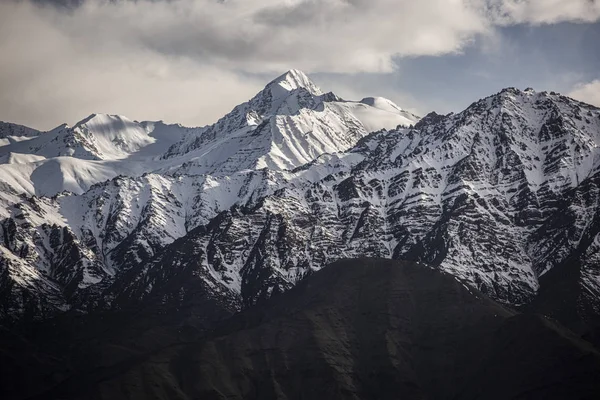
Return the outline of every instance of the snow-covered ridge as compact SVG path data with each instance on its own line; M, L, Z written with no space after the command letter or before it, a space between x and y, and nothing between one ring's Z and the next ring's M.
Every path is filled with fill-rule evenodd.
M82 141L84 146L96 157L101 160L117 160L125 158L156 141L151 138L143 127L125 117L116 115L93 114L79 122L73 127L72 131L82 135Z
M0 180L19 193L51 196L66 190L78 194L85 192L94 184L122 175L135 177L152 172L164 174L230 174L242 170L267 168L278 170L292 169L310 161L322 154L345 151L370 132L416 122L419 118L400 112L391 112L359 103L345 102L330 93L324 94L303 72L291 70L271 82L250 101L239 106L212 126L200 128L187 128L177 124L169 125L159 122L137 122L120 115L93 114L70 127L65 124L44 133L9 124L2 125L5 131L29 136L9 136L0 143Z
M25 126L11 123L0 121L0 140L7 139L11 137L18 138L33 137L39 135L41 132L35 129L30 128ZM0 141L0 146L4 146L4 143L9 143L8 141L4 142Z
M52 196L64 191L80 194L89 189L93 184L111 179L118 175L139 176L158 167L154 161L173 143L193 129L159 123L138 123L121 116L94 114L71 127L63 125L28 140L15 141L0 148L0 180L22 194Z

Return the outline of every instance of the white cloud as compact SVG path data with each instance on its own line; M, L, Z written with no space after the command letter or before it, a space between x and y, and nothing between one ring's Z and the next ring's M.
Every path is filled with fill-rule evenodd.
M412 0L299 0L283 2L276 0L232 0L221 2L214 0L179 0L170 2L158 1L119 2L113 3L89 1L69 14L35 10L37 17L52 21L61 34L92 47L117 45L137 49L142 48L165 55L181 55L226 67L260 72L281 70L292 66L310 71L345 72L388 72L392 70L391 55L435 55L458 51L476 35L488 32L489 26L482 13L468 0L432 0L416 2Z
M89 10L66 17L51 9L39 9L27 4L5 4L0 4L0 97L0 118L46 130L64 122L73 123L93 112L117 113L138 119L159 119L193 125L213 122L238 103L245 101L263 86L263 82L246 78L235 72L204 63L200 63L183 56L161 54L139 45L117 40L114 30L103 37L100 31L114 29L109 25L102 25L100 16Z
M568 95L568 96L595 106L600 107L600 80L594 80L594 81L587 83L578 84Z
M567 21L582 22L592 22L597 21L600 17L600 2L596 0L493 0L492 3L495 15L498 22L506 24L524 23L537 24L549 24Z
M191 124L209 123L260 88L264 82L248 78L255 73L274 75L290 68L298 68L310 72L359 73L389 73L394 69L393 56L439 55L459 52L479 36L489 37L494 31L495 24L552 22L562 20L590 20L597 18L598 4L587 0L518 0L250 0L90 1L70 10L34 6L28 1L0 2L0 118L45 127L67 120L71 122L92 112L117 112L136 118L159 118Z

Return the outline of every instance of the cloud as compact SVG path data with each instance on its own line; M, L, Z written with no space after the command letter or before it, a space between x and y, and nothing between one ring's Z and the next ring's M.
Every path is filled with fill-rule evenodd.
M211 64L198 62L183 56L161 54L125 39L117 40L116 26L102 24L100 15L88 9L66 16L51 8L40 9L29 4L4 4L0 5L0 99L0 119L26 124L41 129L49 129L63 122L74 123L93 112L118 113L137 119L163 119L170 122L178 122L193 126L213 122L236 104L247 100L263 86L262 81L245 77L234 71L223 69ZM106 35L101 35L101 30L109 30Z
M168 56L183 56L213 63L223 67L262 72L267 71L280 71L291 66L314 72L390 72L392 68L391 57L396 54L413 56L442 54L458 51L476 35L486 33L489 27L482 13L467 0L430 0L422 3L409 0L230 0L226 1L206 0L178 0L174 1L101 2L88 1L68 14L62 13L55 20L57 28L68 37L77 36L77 40L106 45L117 43L135 48L142 48ZM48 11L42 18L48 19Z
M576 85L574 89L568 94L568 96L584 102L590 104L600 107L600 80L595 80L588 83L584 83Z
M491 7L495 22L503 24L515 24L519 23L538 24L550 24L567 21L574 22L596 22L600 17L600 1L596 0L495 0L491 2Z
M548 23L563 20L591 20L598 17L597 2L585 0L558 1L554 0L426 0L144 0L130 1L102 0L38 0L34 3L25 0L16 2L0 1L0 118L46 127L66 120L71 122L92 112L118 112L137 118L159 118L191 124L210 123L238 103L248 98L264 84L257 76L273 75L296 67L310 73L319 72L345 74L370 73L389 73L395 70L394 57L435 56L462 51L479 37L491 37L497 25L517 23ZM80 5L73 7L38 6L45 2Z

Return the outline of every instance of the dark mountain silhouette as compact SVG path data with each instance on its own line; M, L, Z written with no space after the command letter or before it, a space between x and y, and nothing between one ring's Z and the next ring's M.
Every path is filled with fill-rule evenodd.
M101 323L94 317L88 315L80 325L64 320L54 322L56 333L61 323L70 325L66 331L80 335L78 341L70 340L71 361L87 351L87 366L73 372L65 371L65 363L49 354L36 354L34 345L13 340L12 350L21 355L12 362L22 361L21 373L25 375L38 371L38 382L27 382L10 367L14 378L30 385L19 392L13 388L12 399L24 393L35 399L480 399L593 399L600 393L600 354L591 344L576 337L572 332L543 316L507 309L448 275L415 263L377 259L341 260L307 278L291 290L226 319L231 312L211 301L198 302L185 311L166 308L159 312L141 311L120 321L116 314L106 315ZM202 325L189 323L192 309L212 309L214 318ZM52 364L60 378L41 380L51 375ZM5 339L2 365L6 366L7 343ZM84 339L94 331L91 343ZM97 332L94 323L105 331Z

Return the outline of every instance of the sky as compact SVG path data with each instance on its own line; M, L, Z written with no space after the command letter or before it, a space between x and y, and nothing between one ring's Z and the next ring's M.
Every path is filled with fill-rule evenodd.
M65 122L72 124L92 113L122 114L136 120L160 120L192 126L208 125L254 95L274 78L291 68L305 71L319 87L353 101L369 96L382 96L417 114L458 112L477 100L510 86L560 92L600 107L600 0L109 0L0 0L0 119L46 130Z

